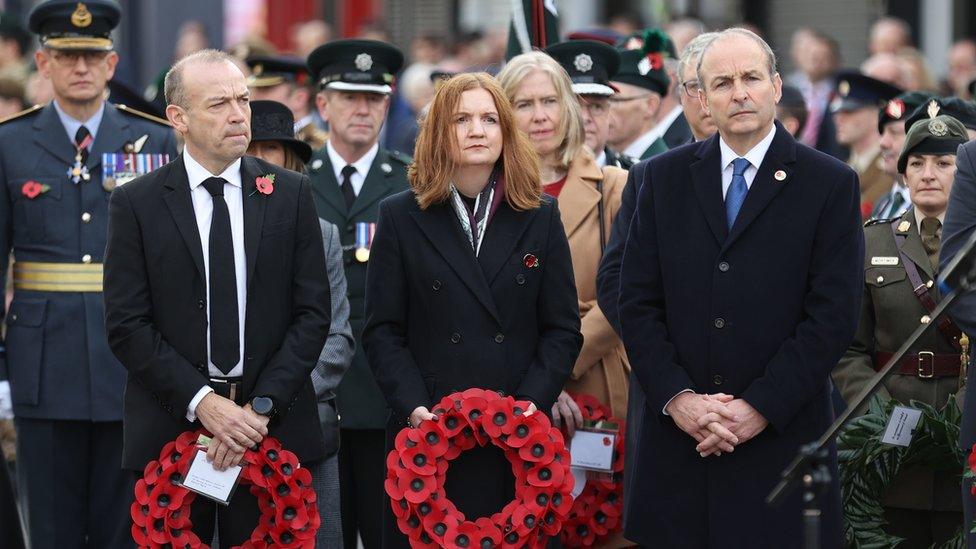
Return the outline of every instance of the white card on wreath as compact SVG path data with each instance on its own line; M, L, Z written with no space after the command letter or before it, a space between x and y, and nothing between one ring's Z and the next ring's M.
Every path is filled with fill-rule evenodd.
M182 483L185 488L225 505L228 504L237 482L242 469L239 465L230 467L223 471L216 470L211 463L207 461L207 455L205 450L198 450Z
M571 466L600 471L612 471L614 444L616 435L602 431L589 431L581 429L577 429L572 439L570 448L571 458Z
M916 409L902 406L895 406L889 420L884 434L882 438L882 442L887 444L908 447L911 441L914 432L921 418L922 412Z

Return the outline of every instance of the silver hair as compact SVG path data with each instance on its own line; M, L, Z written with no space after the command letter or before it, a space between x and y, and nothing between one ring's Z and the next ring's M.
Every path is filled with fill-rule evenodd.
M703 47L697 62L696 71L696 75L700 82L703 80L701 74L702 61L707 51L717 42L724 38L735 35L747 37L758 44L765 54L767 67L770 78L777 72L777 62L775 54L769 45L759 36L753 32L743 28L733 27L716 33Z
M702 53L709 43L720 34L716 32L706 32L697 36L688 43L679 58L677 72L679 79L684 74L688 67L693 66L697 69L697 65Z
M213 49L204 49L186 56L174 64L165 75L164 84L164 97L167 104L176 105L183 108L187 108L187 96L183 80L183 72L186 65L193 63L202 63L213 64L223 62L229 62L236 65L233 57L225 52Z

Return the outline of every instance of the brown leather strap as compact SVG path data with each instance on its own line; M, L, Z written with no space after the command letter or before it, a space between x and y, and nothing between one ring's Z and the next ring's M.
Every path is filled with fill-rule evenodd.
M927 312L931 313L936 309L937 304L931 295L929 285L923 281L916 264L904 253L903 248L907 235L898 233L896 225L897 221L891 223L891 227L902 262L916 296ZM955 349L960 350L959 339L961 331L947 315L942 315L937 322L937 328L943 336Z
M921 351L916 353L909 353L905 355L895 368L895 373L914 376L924 379L928 378L955 377L959 375L960 365L959 354L937 354L926 351ZM877 352L874 358L874 369L879 372L894 355L887 352Z

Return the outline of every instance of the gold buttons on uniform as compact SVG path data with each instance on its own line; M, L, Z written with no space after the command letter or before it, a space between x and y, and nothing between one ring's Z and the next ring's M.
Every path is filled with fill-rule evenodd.
M84 212L81 217L81 219L84 223L88 223L91 221L92 217L91 213L87 212Z
M86 264L91 263L92 259L92 257L90 254L86 254L82 256L81 261Z
M921 325L922 324L926 324L930 323L931 319L929 315L923 315L920 320Z
M932 288L934 284L935 283L931 280L927 282L926 285L927 288Z

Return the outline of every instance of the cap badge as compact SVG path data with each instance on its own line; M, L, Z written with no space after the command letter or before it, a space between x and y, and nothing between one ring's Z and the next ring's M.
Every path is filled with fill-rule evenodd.
M842 80L838 86L838 91L841 96L845 97L849 94L850 90L850 85L848 81Z
M904 102L899 99L893 99L888 102L885 112L889 117L896 120L901 118L905 111L905 107Z
M580 53L575 57L574 62L574 67L579 71L584 73L589 71L593 68L593 63L592 59L589 55L584 53Z
M259 64L254 65L252 72L254 76L259 76L263 73L264 69L263 64Z
M942 137L948 134L948 128L947 124L943 121L938 119L931 119L928 124L928 129L931 134L937 137Z
M372 58L369 54L365 53L360 53L355 59L355 67L361 71L368 71L372 68L373 62Z
M934 118L939 114L940 108L939 104L935 100L931 100L929 104L927 109L927 113L930 118Z
M70 20L73 25L80 28L88 27L92 22L92 15L88 10L84 3L80 2L77 5L75 10L72 14Z

